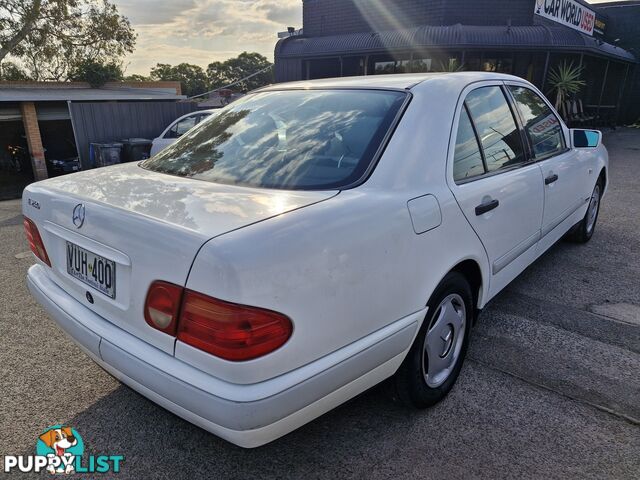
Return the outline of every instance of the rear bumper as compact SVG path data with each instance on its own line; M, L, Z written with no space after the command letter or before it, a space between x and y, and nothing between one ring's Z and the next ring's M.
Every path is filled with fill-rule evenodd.
M410 346L425 312L417 312L396 322L379 332L348 346L349 356L330 354L341 361L300 381L300 370L315 371L307 366L268 381L250 385L232 384L211 376L144 342L103 319L67 294L48 278L45 266L35 265L29 269L27 281L30 292L65 332L95 361L113 376L159 405L210 432L240 446L248 448L260 446L290 432L392 375L398 368ZM287 375L297 379L294 385L287 384ZM274 392L274 385L287 387Z

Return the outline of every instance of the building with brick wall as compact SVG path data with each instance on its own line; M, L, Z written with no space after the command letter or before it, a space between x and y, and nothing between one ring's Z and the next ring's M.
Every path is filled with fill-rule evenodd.
M544 91L549 92L549 72L564 62L583 67L583 75L586 85L579 95L580 104L603 124L615 124L637 114L621 100L636 90L634 53L624 48L624 40L633 34L619 30L619 15L612 15L612 8L603 8L579 0L303 0L303 27L301 33L281 39L275 47L276 78L278 82L329 77L446 70L453 68L509 73L528 79ZM625 20L636 32L640 14L634 13L634 20Z
M92 88L89 84L81 82L0 82L0 198L9 198L19 196L24 186L32 181L47 178L52 172L52 163L80 158L78 169L90 167L88 145L92 142L116 141L123 138L142 137L160 133L173 119L196 108L195 104L178 102L184 99L179 82L110 82L99 88Z

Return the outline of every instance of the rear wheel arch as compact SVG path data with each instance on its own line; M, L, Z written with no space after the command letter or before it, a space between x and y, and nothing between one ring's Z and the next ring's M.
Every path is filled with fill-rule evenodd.
M415 338L402 363L388 384L390 396L408 406L422 409L434 405L444 399L453 386L461 370L469 342L470 331L473 324L473 294L467 277L458 270L450 270L434 290L427 304L428 310Z
M481 267L476 260L468 259L459 263L450 270L453 272L457 272L463 275L471 287L475 309L474 322L478 317L480 300L482 297L484 284Z

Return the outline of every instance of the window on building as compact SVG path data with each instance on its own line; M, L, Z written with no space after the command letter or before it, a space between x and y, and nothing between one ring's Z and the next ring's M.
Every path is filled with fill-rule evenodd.
M500 87L496 86L478 88L467 95L466 104L474 123L483 148L488 171L491 172L523 163L525 159L521 136L518 128L504 93Z
M461 182L474 177L485 173L485 169L478 141L465 106L461 113L458 128L454 158L454 181Z
M625 79L626 70L627 66L621 62L609 61L609 67L607 73L606 85L603 92L601 106L608 109L615 108L618 104Z
M342 76L357 76L364 75L364 71L365 61L364 57L343 57Z
M461 55L455 54L440 54L438 55L422 55L415 58L412 62L412 72L448 72L460 70L464 67L461 63Z
M419 58L412 61L412 72L417 72L421 73L426 72L431 72L433 65L433 58Z
M396 66L395 73L409 73L411 70L411 61L409 60L400 60L396 61Z
M313 60L307 61L305 66L307 74L307 79L317 79L339 77L341 76L341 68L340 59L336 57L337 58L332 58Z
M410 72L410 60L399 60L397 61L389 61L375 62L374 67L374 74L387 74L406 73Z
M513 54L502 54L490 52L486 52L482 62L482 71L512 74L513 71Z
M465 70L472 71L481 71L482 61L482 52L469 52L469 51L465 53L465 58L464 62L465 66Z
M376 74L391 74L395 73L395 70L396 62L392 61L388 61L384 62L377 62L375 63L374 72Z
M411 65L410 54L402 54L398 56L384 55L374 56L370 57L369 69L368 70L370 74L383 74L406 73L411 72Z
M533 150L534 158L539 159L549 157L557 154L565 150L565 145L564 136L560 121L539 95L527 88L511 86L510 90L515 100L518 109L523 121L525 131Z
M543 78L544 72L544 68L546 61L546 55L543 53L539 53L519 52L514 55L513 75L526 79L540 88Z

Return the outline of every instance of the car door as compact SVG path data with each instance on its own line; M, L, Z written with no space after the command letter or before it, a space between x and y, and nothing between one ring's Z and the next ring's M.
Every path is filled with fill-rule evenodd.
M451 145L448 180L451 189L467 220L484 245L491 267L492 274L489 295L494 296L534 260L542 222L544 196L542 174L538 165L529 160L522 135L503 84L483 84L468 88L463 94L454 123L454 137Z
M562 122L542 95L526 85L508 81L507 88L514 101L516 109L519 113L532 158L540 165L544 181L544 207L540 251L544 251L562 237L572 224L570 220L565 222L586 204L584 188L588 167L576 152L570 148L566 132Z

